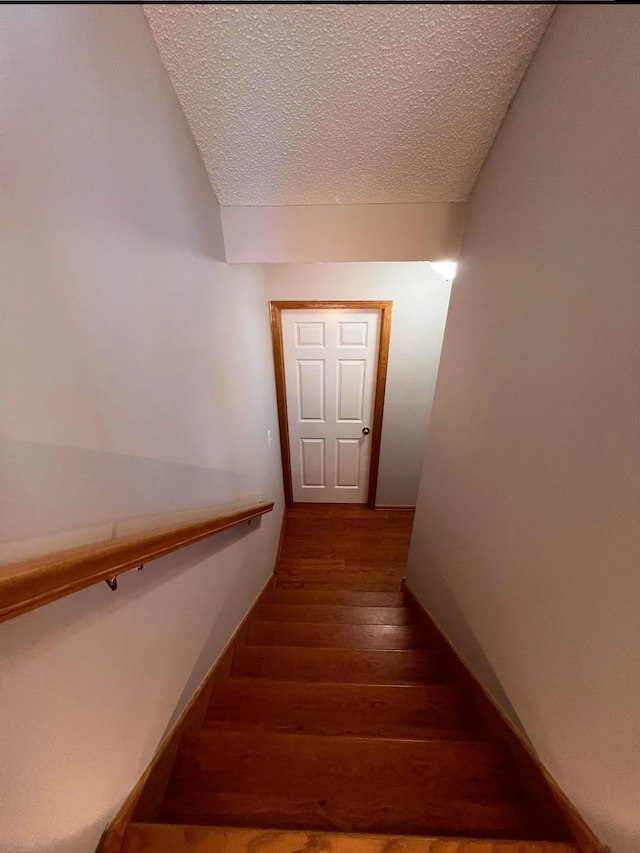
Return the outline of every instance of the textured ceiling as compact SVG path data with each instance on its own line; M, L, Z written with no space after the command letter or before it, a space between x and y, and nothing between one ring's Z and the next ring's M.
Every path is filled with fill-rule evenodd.
M150 5L144 8L163 59L199 147L221 205L259 205L465 201L522 76L555 7L536 4L494 5L328 5Z

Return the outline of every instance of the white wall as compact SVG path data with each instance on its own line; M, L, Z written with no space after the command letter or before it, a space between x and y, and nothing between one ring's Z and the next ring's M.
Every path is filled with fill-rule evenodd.
M441 202L437 203L314 205L264 207L246 207L224 206L221 210L227 258L230 263L286 263L408 261L455 259L459 253L466 206L464 202Z
M546 766L613 853L636 853L640 845L640 657L640 526L639 522L640 326L640 193L639 142L640 16L636 7L559 6L502 128L470 200L459 274L454 284L427 448L408 574L410 584L490 685L492 669Z
M268 292L270 300L322 299L345 300L394 300L377 495L378 505L414 506L416 501L426 432L428 426L451 286L434 272L428 262L407 263L346 263L269 265L268 270Z
M36 853L87 853L93 851L104 826L136 782L171 720L179 713L272 572L283 508L278 443L267 449L266 430L277 432L265 275L259 268L225 266L218 206L139 6L5 6L0 9L0 215L1 219L0 366L1 483L0 532L4 545L134 516L169 512L199 505L275 497L278 508L254 531L235 529L122 577L117 594L102 584L1 625L0 849Z

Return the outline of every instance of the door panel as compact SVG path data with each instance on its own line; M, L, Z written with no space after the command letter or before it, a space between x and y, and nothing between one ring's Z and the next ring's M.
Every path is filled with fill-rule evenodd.
M301 475L301 485L305 488L325 488L325 443L324 439L317 439L301 438L300 443Z
M336 475L335 482L336 488L345 489L357 489L359 484L360 456L360 441L357 439L337 439L336 458Z
M366 348L367 344L367 340L368 324L361 322L338 322L338 347L353 347Z
M325 362L322 360L301 359L297 361L298 373L299 421L311 421L324 422L325 402L325 382L324 378Z
M372 438L363 434L363 427L371 428L377 367L380 314L378 310L282 310L282 322L288 423L290 438L293 499L300 502L366 502Z
M337 363L337 422L352 422L362 423L366 372L366 362L362 360L345 360L339 359Z
M301 322L296 324L296 338L298 347L311 346L324 346L324 323L305 323Z

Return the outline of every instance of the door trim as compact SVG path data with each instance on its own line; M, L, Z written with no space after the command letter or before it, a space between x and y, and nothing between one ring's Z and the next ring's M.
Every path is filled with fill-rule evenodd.
M294 505L293 498L290 452L290 442L287 415L287 405L282 324L282 310L316 310L371 309L381 311L381 316L373 418L368 493L366 506L371 509L375 508L386 384L393 301L304 301L270 301L270 308L276 391L284 485L285 505L289 508Z

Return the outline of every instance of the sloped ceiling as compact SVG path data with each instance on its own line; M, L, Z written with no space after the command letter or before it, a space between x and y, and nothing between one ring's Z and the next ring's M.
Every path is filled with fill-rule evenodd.
M288 205L465 201L514 94L555 7L536 4L494 5L231 5L145 5L145 11L162 57L200 149L214 189L222 205Z

